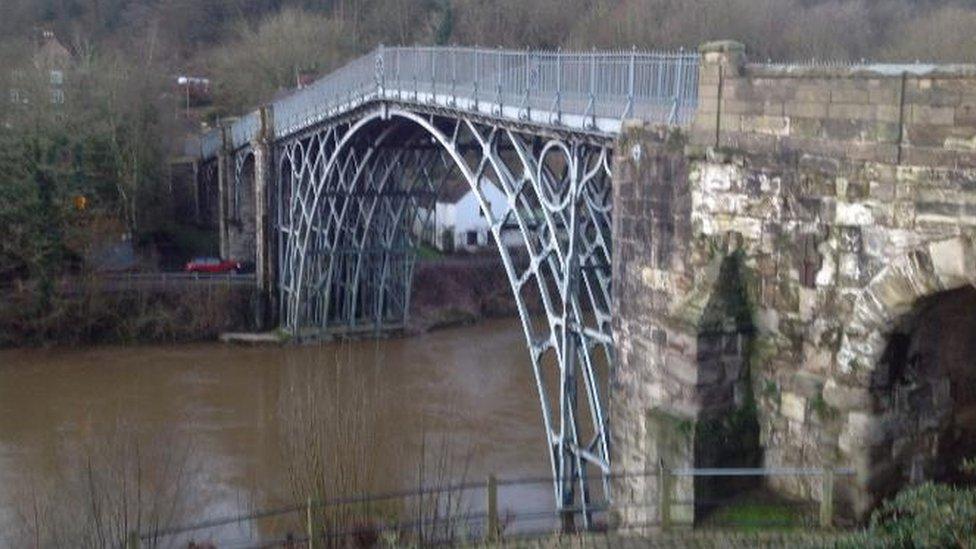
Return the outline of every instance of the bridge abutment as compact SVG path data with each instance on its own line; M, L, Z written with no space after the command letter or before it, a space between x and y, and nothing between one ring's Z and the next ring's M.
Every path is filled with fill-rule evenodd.
M697 118L688 139L634 123L626 127L617 145L614 172L614 330L616 358L612 400L615 469L649 475L620 479L614 496L625 524L656 523L661 517L658 467L748 466L817 468L853 467L854 477L841 477L833 496L840 514L859 519L900 486L947 475L963 456L950 442L973 430L965 387L976 373L976 363L961 352L937 354L918 342L919 322L943 322L940 331L956 330L958 341L974 338L964 322L939 321L932 308L976 279L976 146L976 74L968 69L778 67L748 64L738 45L726 42L703 47ZM671 522L691 522L707 516L709 500L724 487L680 477L672 490ZM804 499L821 500L823 487L817 477L781 476L768 479L761 488Z

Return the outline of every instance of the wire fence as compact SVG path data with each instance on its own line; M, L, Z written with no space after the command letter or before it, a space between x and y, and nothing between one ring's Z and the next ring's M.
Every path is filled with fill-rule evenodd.
M628 51L540 51L459 47L382 47L319 79L306 88L271 103L275 135L280 138L299 132L369 101L383 99L433 105L509 119L562 126L579 130L612 133L618 131L623 120L631 118L676 126L690 125L697 105L699 54L685 51L659 52L633 49ZM244 148L257 134L260 124L259 114L252 112L232 122L227 137L231 149ZM215 156L223 146L221 130L215 129L187 143L184 154L205 159Z
M341 541L370 544L380 541L426 545L450 544L520 538L566 532L575 524L583 524L581 507L557 509L549 505L524 508L501 508L500 502L518 502L527 486L551 487L552 477L498 479L490 475L487 480L322 500L314 500L233 515L220 516L194 523L158 529L150 532L132 533L130 546L190 543L193 539L220 543L220 547L293 547L336 545ZM630 530L652 527L660 532L670 531L671 525L686 524L702 528L803 529L830 528L834 523L833 499L837 480L853 477L852 469L761 468L755 469L656 469L651 471L610 474L611 480L657 480L656 499L635 500L619 497L612 503L600 501L587 507L589 530L604 532L623 527ZM742 479L746 478L768 481L775 478L816 479L821 485L819 501L787 498L759 485L718 499L697 488L691 492L680 490L682 479L695 482L707 479ZM506 489L517 491L505 498ZM690 514L681 512L681 506L691 510ZM614 523L624 517L624 524Z

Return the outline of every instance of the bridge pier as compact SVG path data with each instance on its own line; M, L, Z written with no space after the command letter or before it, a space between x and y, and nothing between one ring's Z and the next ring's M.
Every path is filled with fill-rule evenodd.
M229 227L231 206L231 198L234 183L233 156L228 137L229 127L230 122L219 125L220 139L220 147L217 153L217 159L218 215L219 254L221 258L229 258L231 247Z
M259 110L260 130L251 144L254 157L254 182L255 250L254 263L258 294L255 315L258 330L266 330L277 325L276 259L277 255L275 248L276 240L269 210L277 205L273 199L274 179L275 174L273 153L274 131L273 110L266 105Z

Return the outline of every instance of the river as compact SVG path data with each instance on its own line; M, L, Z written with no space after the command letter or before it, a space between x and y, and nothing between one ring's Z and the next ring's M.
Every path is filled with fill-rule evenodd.
M293 470L301 438L310 438L297 411L311 401L328 412L331 406L372 410L346 421L359 432L350 459L370 461L371 490L413 489L419 484L421 456L451 458L435 475L428 465L423 482L481 481L491 472L503 478L547 476L549 467L534 379L518 320L503 319L406 338L334 343L303 347L240 347L214 343L0 351L0 533L2 545L14 544L36 503L68 498L85 475L87 456L94 456L97 473L122 466L112 460L117 448L138 448L142 459L152 455L167 463L180 462L185 493L180 497L192 511L180 514L179 521L190 522L287 505L297 498ZM551 484L505 487L499 494L502 513L553 508ZM219 538L246 541L277 534L287 526L245 523L192 533L196 539ZM158 491L180 482L164 478Z

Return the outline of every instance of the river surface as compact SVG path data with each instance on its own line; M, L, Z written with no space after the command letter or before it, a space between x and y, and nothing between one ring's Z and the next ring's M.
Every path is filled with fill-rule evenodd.
M336 343L305 347L244 347L213 344L96 347L85 349L19 350L0 352L0 545L13 545L34 509L69 502L94 469L96 477L129 468L115 477L135 478L131 455L156 465L178 463L179 475L156 473L154 493L180 486L180 499L191 510L172 520L190 522L294 504L297 482L289 472L295 470L303 439L317 440L308 426L332 413L343 417L323 433L354 462L369 462L370 490L397 490L449 481L481 482L491 472L503 478L545 477L550 472L534 379L518 320L505 319L408 338ZM504 487L499 494L502 514L553 508L551 483ZM276 534L289 526L247 523L196 532L195 539L235 539L243 543ZM312 418L300 411L310 403L323 413ZM357 433L347 449L342 425ZM421 476L419 463L448 462L440 467L427 466ZM150 472L137 477L145 484Z

